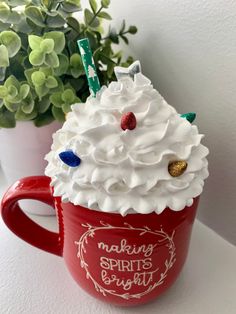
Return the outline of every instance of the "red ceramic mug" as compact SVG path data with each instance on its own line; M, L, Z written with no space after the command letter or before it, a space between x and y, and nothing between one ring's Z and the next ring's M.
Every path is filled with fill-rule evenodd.
M2 218L8 227L18 236L27 242L43 250L63 257L72 276L83 289L100 300L122 306L126 306L142 304L154 299L172 285L181 271L187 255L191 233L199 198L195 198L192 206L176 212L167 208L159 215L155 213L145 214L128 214L124 217L115 213L104 213L68 203L62 203L59 197L53 197L50 185L50 178L43 176L22 178L9 188L2 200L1 207ZM56 209L59 227L59 233L51 232L41 227L28 218L20 209L18 201L24 199L35 199L51 205Z

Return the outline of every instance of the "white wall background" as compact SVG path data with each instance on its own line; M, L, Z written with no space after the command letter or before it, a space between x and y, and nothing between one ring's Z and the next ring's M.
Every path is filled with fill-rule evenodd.
M181 113L192 111L198 112L195 122L199 127L200 132L206 134L204 144L210 148L209 165L210 176L207 181L201 201L198 218L231 242L236 244L236 1L232 0L136 0L129 1L125 0L112 0L110 10L114 25L119 25L122 19L126 19L127 24L135 24L139 30L138 35L131 37L129 49L124 48L138 58L142 64L143 71L152 81L154 85L165 98L172 105Z

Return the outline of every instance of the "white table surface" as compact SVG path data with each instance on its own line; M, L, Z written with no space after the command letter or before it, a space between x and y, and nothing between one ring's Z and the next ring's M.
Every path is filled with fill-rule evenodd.
M0 314L87 314L91 313L102 314L120 313L171 314L236 314L236 251L235 247L220 237L207 227L198 221L195 222L189 254L186 264L178 280L169 290L155 301L143 306L132 308L121 308L100 302L87 294L75 283L66 269L61 258L32 247L11 233L0 218ZM33 218L39 223L48 228L55 230L55 217L46 217L34 216ZM0 199L5 186L0 174Z

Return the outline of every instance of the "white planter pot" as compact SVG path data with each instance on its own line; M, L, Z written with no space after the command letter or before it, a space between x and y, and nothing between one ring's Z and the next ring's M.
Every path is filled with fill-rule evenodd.
M55 121L48 125L38 128L34 126L33 122L29 121L25 122L18 121L15 128L11 129L0 129L0 159L2 170L9 185L23 177L35 175L43 175L46 166L46 162L44 159L45 155L49 152L52 142L52 134L61 127L60 123ZM41 215L54 215L55 213L53 209L45 204L35 201L21 201L21 206L23 210L29 213Z

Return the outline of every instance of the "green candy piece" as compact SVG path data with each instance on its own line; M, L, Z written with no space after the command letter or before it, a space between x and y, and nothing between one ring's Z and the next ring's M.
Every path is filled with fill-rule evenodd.
M80 52L83 64L85 71L92 96L95 97L97 92L100 90L100 83L97 75L92 53L89 42L87 38L83 38L85 39L78 40L77 42Z
M191 123L195 120L196 116L196 113L192 112L190 112L188 113L183 114L182 113L181 118L185 118L187 120Z

